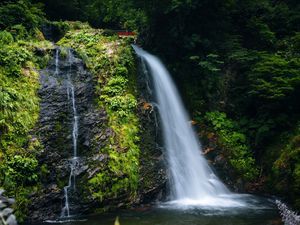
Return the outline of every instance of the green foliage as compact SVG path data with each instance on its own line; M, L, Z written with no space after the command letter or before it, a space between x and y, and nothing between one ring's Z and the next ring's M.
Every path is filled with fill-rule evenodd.
M6 45L12 43L14 40L12 35L10 35L12 34L6 31L0 31L0 44L2 45Z
M86 0L76 1L68 0L64 1L52 0L41 0L41 2L45 3L45 8L49 18L53 20L76 20L87 21L94 26L103 28L118 29L127 29L138 30L146 26L147 20L144 10L140 8L136 1L130 0L129 1L119 0L112 1L106 0Z
M137 102L134 96L130 92L129 80L128 79L130 67L133 61L132 53L129 50L130 58L126 54L130 46L127 46L123 49L122 47L117 58L114 58L111 75L104 87L101 95L100 96L100 105L104 104L105 107L109 115L109 125L117 134L116 138L110 140L110 145L113 147L108 147L102 151L109 153L110 158L109 165L109 173L105 175L91 180L92 188L96 184L106 184L103 189L93 188L93 196L97 197L105 195L107 196L116 195L130 191L133 199L138 184L139 150L137 143L139 141L138 132L138 120L135 114L135 110L137 106ZM107 177L107 175L113 175L113 182L109 181L104 182ZM107 188L111 186L111 190Z
M219 57L218 55L214 54L211 53L206 56L206 60L200 61L198 65L205 71L208 73L212 74L220 71L222 70L219 68L224 62L223 62L218 59Z
M37 154L42 148L37 138L28 135L33 129L38 119L39 111L39 100L37 93L39 86L39 74L37 73L39 58L33 54L36 48L50 48L53 46L46 41L38 42L36 39L31 41L25 41L26 35L20 36L12 35L6 31L0 31L1 46L0 53L0 187L5 189L9 195L16 198L16 213L20 222L25 218L30 200L28 196L32 191L36 191L38 187L40 179L40 175L38 162L36 158ZM22 27L20 24L16 26Z
M276 161L273 163L272 170L270 177L269 184L277 193L285 195L285 198L288 198L291 202L296 203L296 207L298 208L300 207L298 199L300 198L299 192L300 184L300 128L299 123L294 131L286 137L284 137L284 143L280 150L277 154L278 154Z
M289 96L293 94L298 87L300 87L300 75L299 71L300 65L300 58L295 58L287 59L279 55L273 54L263 54L261 60L253 66L253 69L249 77L250 84L252 85L252 89L249 93L250 95L254 95L267 100L279 100L284 99Z
M7 159L6 161L7 162L2 164L0 168L1 174L4 174L3 179L4 180L3 185L11 190L17 188L18 186L22 186L34 183L38 181L38 177L37 172L38 161L34 158L24 157L20 155L15 155L12 157Z
M15 40L19 40L26 39L29 35L29 34L24 26L20 24L16 24L18 25L14 25L10 27L10 31L13 35L15 39Z
M129 113L136 108L137 104L136 100L134 96L130 94L128 94L124 96L117 96L104 99L105 103L107 104L109 109L113 111L117 111L120 116L126 116L128 112Z
M23 47L19 47L15 45L4 45L0 50L0 64L4 69L5 75L7 76L18 77L21 73L21 68L25 66L25 62L29 61L32 56L27 49Z
M254 17L250 19L247 25L249 30L253 35L254 37L260 45L270 47L275 43L276 39L275 33L271 31L268 25L260 19L256 17Z
M219 146L223 146L226 156L228 159L230 164L237 174L239 176L243 178L247 181L251 181L257 178L258 172L257 167L256 169L255 161L253 157L247 144L247 141L245 135L239 132L237 123L231 120L227 117L225 113L217 112L208 112L205 117L206 121L212 125L213 131L217 133Z
M120 95L124 93L126 85L127 85L128 81L125 77L117 75L117 76L112 77L107 83L107 84L103 89L102 91L104 95L106 95L110 97L117 96L115 95Z
M59 53L61 58L63 59L67 58L68 54L68 52L66 48L61 48L60 52Z
M15 25L23 25L28 31L40 26L44 20L44 14L42 10L41 9L41 5L39 4L33 4L29 2L31 1L25 0L19 0L17 1L9 2L0 5L0 27L1 29L5 29L9 28L13 30Z
M121 70L126 76L127 70L124 66L120 68L116 68L116 75L110 79L107 83L107 85L103 88L102 93L100 97L110 110L115 112L121 117L119 118L125 117L130 113L135 110L137 106L137 102L135 98L132 94L126 94L126 88L128 84L128 79L124 77L119 75Z

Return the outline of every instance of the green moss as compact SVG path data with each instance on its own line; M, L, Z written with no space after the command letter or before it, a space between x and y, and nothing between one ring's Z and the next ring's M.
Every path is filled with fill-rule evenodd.
M89 69L93 74L97 82L96 89L98 107L103 107L106 111L108 115L108 125L115 133L101 150L99 151L108 155L109 157L108 165L104 167L88 181L87 188L90 192L92 196L100 201L104 199L116 197L126 194L131 202L135 199L137 189L139 173L139 156L140 150L138 145L139 139L139 121L136 113L137 103L135 95L135 69L133 53L130 45L124 40L118 39L118 36L104 36L102 30L97 30L86 27L82 30L73 30L67 33L64 38L57 43L66 47L73 47L81 56Z
M19 221L22 221L26 215L28 205L30 201L28 195L38 188L40 176L39 171L39 166L36 157L42 147L38 139L28 134L32 131L38 119L39 113L39 99L37 93L39 86L39 75L36 71L40 66L38 63L38 57L34 54L35 50L38 46L50 46L50 44L44 41L42 43L37 40L25 41L23 40L11 42L11 35L2 33L1 39L2 41L0 52L0 147L0 186L6 190L8 195L16 198L16 211Z
M239 177L243 178L246 181L250 181L254 180L257 176L258 172L255 161L251 153L246 141L246 137L243 133L239 132L239 130L236 123L228 118L225 113L217 112L207 112L205 118L206 122L218 136L218 143L224 150L225 155L229 162L231 166Z
M276 152L276 156L268 160L267 155L264 159L268 161L264 162L268 165L273 165L271 169L272 169L268 174L268 182L270 189L280 195L284 196L290 200L290 202L294 204L295 208L300 209L299 199L300 199L299 191L300 187L300 126L299 123L295 130L288 133L288 135L284 135L284 138L280 138L279 140L283 140L280 145L279 151ZM266 154L270 154L267 151Z
M60 51L60 56L62 59L66 59L67 58L68 52L66 48L61 48Z
M10 32L4 31L0 31L0 43L3 45L9 44L13 42L14 41L13 37Z

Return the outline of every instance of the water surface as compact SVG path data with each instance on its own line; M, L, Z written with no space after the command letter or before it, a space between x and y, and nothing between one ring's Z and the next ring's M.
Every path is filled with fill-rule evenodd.
M256 197L248 198L248 207L215 207L215 208L200 206L182 205L171 203L166 203L150 208L140 208L129 210L123 210L91 216L86 218L76 218L79 220L61 223L65 225L113 225L116 217L119 216L121 225L278 225L282 224L276 207L272 201L268 199L264 199ZM58 223L43 223L43 225L53 225Z

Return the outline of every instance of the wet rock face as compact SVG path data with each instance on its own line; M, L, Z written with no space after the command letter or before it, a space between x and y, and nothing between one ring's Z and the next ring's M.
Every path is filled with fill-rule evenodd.
M68 185L68 181L70 177L70 164L74 153L72 132L74 119L73 103L68 88L68 82L71 82L74 88L74 94L78 119L78 142L76 166L76 189L70 189L68 194L69 200L70 215L78 215L92 212L98 207L105 207L114 206L121 207L126 204L127 195L121 196L115 199L103 199L102 203L93 199L87 187L88 181L99 172L108 167L109 156L100 150L109 143L110 138L116 135L108 125L108 117L105 110L96 105L94 81L90 73L86 71L84 64L74 52L62 54L60 49L58 53L54 50L53 58L45 70L40 71L40 119L35 133L43 145L43 150L38 157L40 165L43 169L41 178L42 188L31 196L32 202L29 208L29 221L35 221L56 220L60 218L62 209L65 205L64 192L64 187ZM158 200L164 200L166 196L166 190L167 176L163 154L161 134L159 126L159 118L157 111L151 103L153 96L144 76L139 77L138 87L140 91L139 102L139 115L141 124L140 163L139 198L136 204L146 204Z
M139 112L138 110L141 126L140 136L141 135L140 147L141 151L140 156L140 179L139 183L140 203L145 204L157 201L164 201L167 197L167 183L168 179L166 167L166 162L164 156L162 133L160 126L160 120L158 112L154 102L155 100L150 78L143 70L144 68L140 65L138 76L139 106Z
M29 220L51 220L59 218L64 202L64 195L63 188L67 185L70 173L70 160L73 156L73 144L72 133L74 116L70 88L68 91L68 82L71 82L74 88L74 96L78 118L78 143L77 154L79 158L76 173L78 179L89 171L96 168L89 168L90 161L97 156L101 147L110 136L112 134L106 129L107 117L106 112L100 109L95 105L94 98L94 82L90 73L85 70L85 65L72 50L66 55L61 54L59 49L58 59L56 52L53 52L53 59L45 70L40 71L40 88L39 92L40 102L40 117L36 132L43 146L43 152L40 153L39 162L45 170L42 179L43 188L32 196L32 206L30 207ZM81 197L84 190L78 189L69 193L70 209L70 214L76 214L85 212L89 206L84 203Z

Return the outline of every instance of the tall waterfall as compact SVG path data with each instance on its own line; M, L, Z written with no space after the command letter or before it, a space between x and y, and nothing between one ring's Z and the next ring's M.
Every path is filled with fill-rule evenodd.
M64 187L64 205L61 212L61 217L70 217L70 211L69 194L70 190L75 190L76 188L76 170L79 165L77 154L78 129L78 118L76 106L75 91L75 89L70 76L71 74L72 65L74 56L72 52L69 48L68 52L69 62L68 60L69 66L69 71L67 74L66 86L67 88L67 99L71 106L72 112L71 110L72 118L72 133L73 153L73 157L69 160L70 168L70 172L68 180L68 185ZM56 49L55 60L55 74L58 75L59 73L59 48Z
M141 59L143 64L144 73L150 73L152 77L155 95L161 120L165 147L168 166L170 171L170 181L171 199L175 203L187 205L220 206L237 206L244 205L240 202L233 200L233 195L218 178L209 166L202 154L201 146L189 122L189 118L181 100L178 92L167 70L159 59L138 47L133 45L134 50Z

